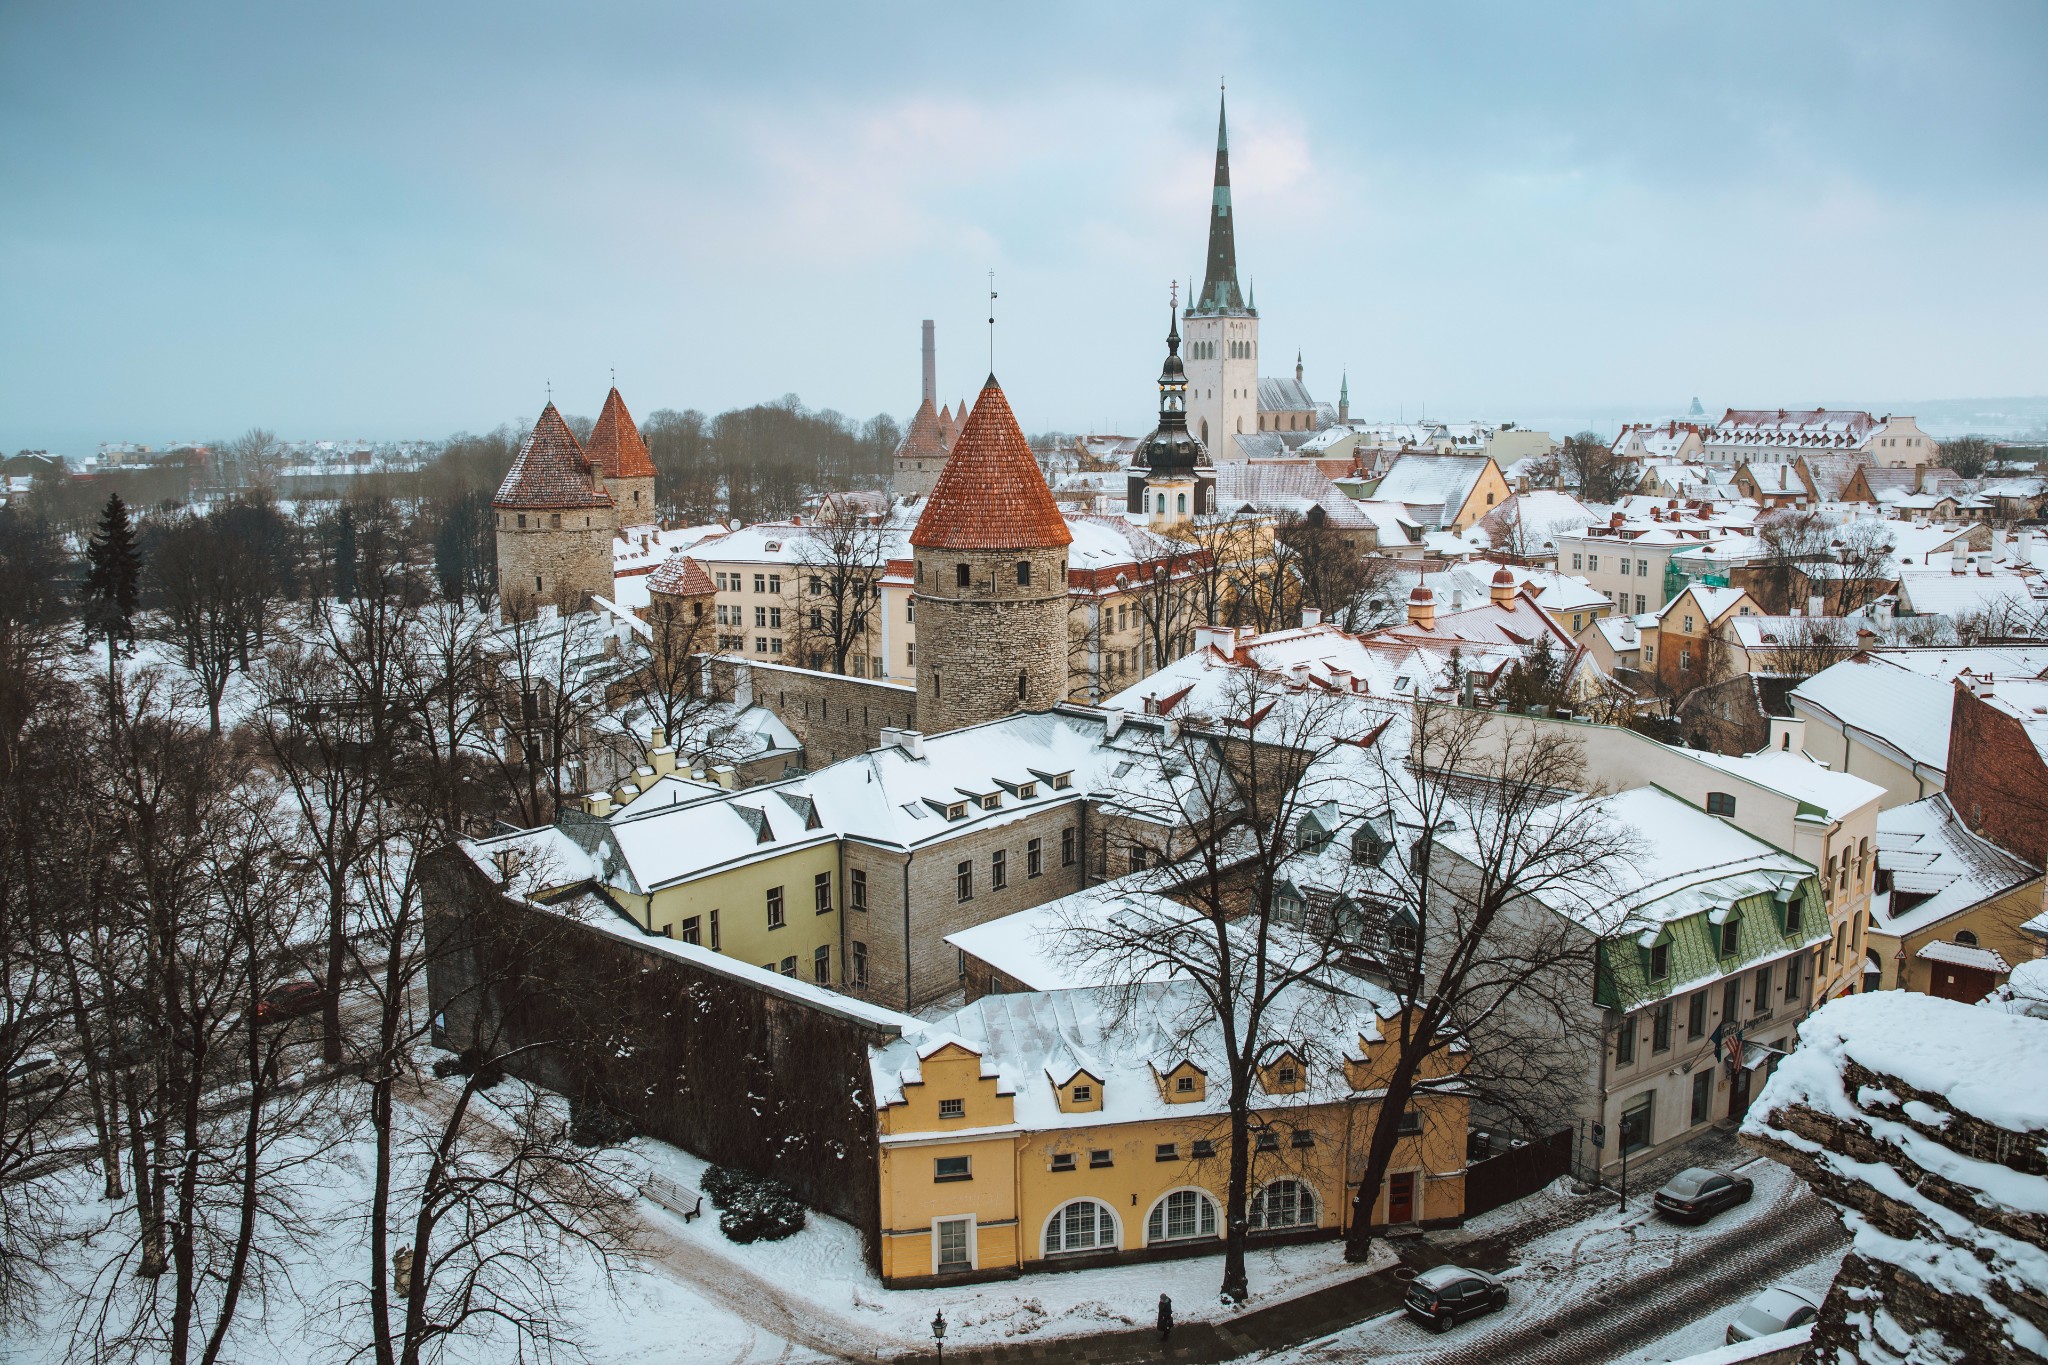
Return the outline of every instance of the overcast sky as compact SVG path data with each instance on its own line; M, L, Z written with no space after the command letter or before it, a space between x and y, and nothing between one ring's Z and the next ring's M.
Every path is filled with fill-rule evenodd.
M919 319L938 319L942 394L971 397L987 369L986 271L998 272L997 370L1025 427L1149 429L1170 281L1201 269L1219 76L1228 75L1240 269L1257 292L1267 373L1303 352L1310 390L1330 400L1348 368L1354 414L1508 418L1619 408L1666 416L1698 394L1709 408L2048 392L2048 7L2040 3L1479 5L770 5L435 3L321 5L43 4L3 0L0 14L0 445L86 453L97 440L219 437L259 423L288 436L429 436L532 418L550 381L565 412L595 414L612 370L633 409L724 408L795 392L810 406L906 416L917 400Z

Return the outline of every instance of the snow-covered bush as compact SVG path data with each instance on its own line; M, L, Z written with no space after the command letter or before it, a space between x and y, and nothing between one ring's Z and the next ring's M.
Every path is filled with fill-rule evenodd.
M730 1241L744 1244L760 1240L777 1241L792 1235L805 1225L805 1209L786 1186L773 1178L721 1167L709 1167L702 1178L703 1190L714 1206L722 1210L718 1225Z

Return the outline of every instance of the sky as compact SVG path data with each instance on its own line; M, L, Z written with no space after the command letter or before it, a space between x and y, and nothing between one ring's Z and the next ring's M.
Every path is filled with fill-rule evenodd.
M1348 373L1353 415L1564 421L1581 414L1668 416L1698 396L1708 409L2048 394L2048 4L2010 3L1246 4L825 5L648 3L50 4L0 0L0 446L87 454L102 440L219 439L258 424L289 438L426 438L532 420L551 390L566 412L595 415L613 375L631 407L718 410L796 393L809 407L906 418L919 397L919 320L937 320L941 397L971 397L989 369L988 271L996 272L994 366L1026 430L1149 430L1171 285L1203 266L1219 81L1227 78L1240 271L1260 305L1265 372L1282 374L1299 349L1311 392L1330 400Z

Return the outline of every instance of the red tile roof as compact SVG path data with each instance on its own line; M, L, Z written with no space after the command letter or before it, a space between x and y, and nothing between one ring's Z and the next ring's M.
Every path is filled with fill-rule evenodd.
M586 446L588 456L603 472L606 478L651 478L656 475L647 448L617 389L612 387Z
M649 592L685 597L711 595L717 591L711 576L694 560L686 556L673 556L654 571L649 580Z
M913 546L962 550L1047 548L1068 545L1073 538L998 383L991 374L963 427L910 539Z
M947 452L947 440L944 422L929 397L921 403L895 453L897 458L926 458L943 460Z
M553 404L548 403L522 446L493 499L493 507L509 509L557 509L613 506L611 497L595 485L593 466Z

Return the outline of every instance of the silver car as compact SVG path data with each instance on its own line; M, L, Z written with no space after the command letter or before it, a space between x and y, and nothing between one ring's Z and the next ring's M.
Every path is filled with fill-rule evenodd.
M1752 1340L1812 1323L1818 1316L1820 1304L1805 1291L1788 1284L1778 1284L1765 1289L1750 1302L1727 1328L1726 1341L1731 1344Z

